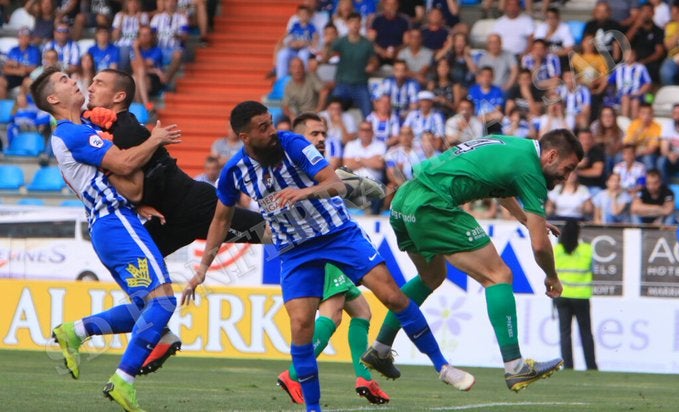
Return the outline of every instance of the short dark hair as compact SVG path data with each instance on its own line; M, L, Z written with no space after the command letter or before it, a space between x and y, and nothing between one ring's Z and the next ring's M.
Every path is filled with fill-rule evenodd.
M555 7L549 7L546 12L547 13L552 13L558 16L560 16L560 12L559 8Z
M312 9L308 6L304 5L300 5L297 7L297 11L306 11L311 14L313 13Z
M490 66L484 66L479 69L479 73L483 72L484 71L490 71L491 74L494 74L494 69Z
M230 122L233 130L237 133L241 133L249 130L250 124L253 117L267 113L268 111L267 107L261 103L256 101L245 101L238 104L232 111L230 117Z
M355 19L361 20L362 15L357 12L353 11L347 16L346 21L347 19L347 21Z
M646 172L646 176L649 177L649 176L653 176L658 177L662 182L662 176L661 172L657 169L651 169Z
M126 93L126 97L123 103L124 107L129 108L133 101L136 93L136 85L134 80L132 76L128 73L120 70L114 69L105 69L100 71L103 73L111 73L116 76L116 80L115 87L117 91L123 91Z
M209 155L211 156L207 156L206 159L205 163L207 164L212 163L219 163L219 161L218 157Z
M540 144L543 149L556 149L560 156L565 156L571 153L575 153L579 161L584 157L584 151L582 145L573 133L567 129L556 129L546 133L540 139Z
M621 150L625 150L630 149L636 152L636 146L635 144L627 143L625 144L624 144Z
M292 127L293 131L297 132L298 127L305 126L307 121L310 120L321 122L322 120L319 115L313 112L304 112L299 115L293 120Z
M646 108L653 109L652 105L649 103L645 101L641 101L639 105L639 109L644 108Z
M475 110L475 104L473 100L467 97L463 98L463 100L462 98L458 104L458 107L460 103L467 103L471 105L473 110L474 108Z
M535 39L533 42L533 44L540 44L544 46L546 48L548 47L548 43L543 39L542 38L538 39Z
M47 97L54 92L54 86L50 80L51 75L62 71L56 67L47 67L30 86L30 90L36 105L40 109L53 115L53 110L52 105L47 102Z

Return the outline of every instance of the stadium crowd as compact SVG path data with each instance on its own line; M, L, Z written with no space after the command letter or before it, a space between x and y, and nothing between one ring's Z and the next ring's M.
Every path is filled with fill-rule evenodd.
M552 130L564 127L575 131L587 152L572 179L551 191L547 207L551 217L570 217L602 223L674 223L675 203L669 185L679 169L679 105L659 114L654 112L654 96L664 86L676 85L679 72L679 3L620 1L600 1L593 8L592 17L578 33L561 19L559 8L550 7L533 14L524 13L518 0L502 1L503 16L497 18L482 50L470 47L470 27L460 20L461 7L457 1L305 1L290 18L284 35L275 48L272 76L285 85L279 129L287 128L294 117L306 111L318 112L327 122L326 156L334 166L346 165L362 176L382 181L393 191L412 176L415 165L449 147L491 134L503 134L535 139ZM224 162L239 144L232 133L214 144L211 156ZM479 201L465 207L479 218L501 217L495 202ZM389 208L390 197L371 209L374 214Z

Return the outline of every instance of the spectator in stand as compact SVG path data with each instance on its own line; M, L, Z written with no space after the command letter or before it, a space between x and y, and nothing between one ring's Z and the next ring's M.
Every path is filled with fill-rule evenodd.
M149 18L147 13L141 11L140 0L125 0L123 11L116 13L112 25L113 29L112 36L116 46L120 48L120 69L126 71L131 69L130 61L133 54L132 46L138 36L139 28L149 24Z
M365 27L370 27L374 18L375 18L377 12L379 0L353 0L354 10L360 14L364 23Z
M56 16L54 3L50 0L27 0L25 7L35 19L35 23L33 27L33 36L32 43L40 48L44 43L53 38L53 33L55 28Z
M325 27L331 22L329 13L321 9L320 3L316 0L302 0L301 4L308 7L312 11L311 22L314 26L319 32L319 41L324 43L325 39L322 30ZM292 26L297 22L299 18L297 14L293 14L288 21L285 29L289 31Z
M474 83L474 76L477 71L477 67L471 55L471 49L468 43L467 36L462 33L456 33L449 38L444 45L444 47L437 52L434 58L437 60L444 58L447 60L451 68L451 75L453 83L460 86L460 94L464 95Z
M580 183L587 187L591 194L595 195L604 188L605 176L605 156L602 146L596 145L592 132L588 129L579 129L578 134L578 138L584 150L584 156L574 172L578 176Z
M468 99L463 99L458 106L458 113L446 121L445 126L446 147L454 146L476 138L484 136L484 125L474 114L474 102Z
M311 22L312 10L301 4L297 9L298 21L293 24L288 30L283 42L283 47L278 51L276 59L276 75L279 79L287 76L290 61L293 57L297 57L301 59L305 67L308 67L308 62L313 50L317 50L319 37L318 31Z
M153 28L157 35L158 47L162 50L164 75L163 84L167 85L171 84L177 71L178 71L182 62L184 51L184 43L188 36L188 22L185 15L177 12L177 0L164 0L164 6L163 11L153 16L150 23L151 28Z
M389 147L393 146L398 143L399 139L400 125L400 120L396 114L391 111L391 98L385 94L376 98L373 102L374 110L367 116L365 120L371 122L375 140L383 142Z
M292 128L292 122L291 118L285 115L283 115L276 121L275 126L274 124L276 130L281 131L290 131Z
M441 10L437 8L431 8L427 14L426 25L421 28L423 46L435 52L441 49L445 43L449 35L449 29L445 24L443 14Z
M382 142L377 141L373 139L373 132L371 123L366 121L362 121L359 126L358 138L346 144L344 152L344 163L348 167L358 176L370 178L377 181L383 181L385 165L384 157L387 150L386 145ZM382 199L371 200L371 210L372 214L379 214L381 207Z
M546 41L541 39L536 39L533 43L528 54L524 55L521 60L521 66L525 69L531 70L533 82L540 89L546 91L551 90L558 86L560 82L561 68L559 58L555 55L549 52Z
M424 160L429 159L436 156L442 152L437 148L439 142L432 131L426 130L422 135L420 141L416 141L415 144L418 149L424 157Z
M562 73L563 83L557 88L557 92L564 103L567 123L570 129L584 129L588 127L590 123L591 109L591 95L589 89L577 83L573 72L568 69Z
M370 28L369 35L375 44L375 49L380 61L380 65L393 64L399 51L403 48L403 43L405 34L410 28L410 23L407 17L398 13L398 0L382 0L382 12L375 17Z
M559 8L548 8L545 17L547 21L538 24L533 35L534 39L541 39L546 42L549 52L559 57L562 69L569 67L569 54L573 49L575 43L571 31L567 24L561 21Z
M653 5L654 10L653 19L655 25L662 29L664 29L667 23L671 21L671 13L670 6L662 0L649 0L649 4Z
M330 90L335 78L339 57L333 54L332 47L338 36L337 28L329 22L322 30L323 36L322 35L323 40L313 59L309 61L309 71L315 73L318 77L326 86ZM326 56L327 56L332 56L326 61Z
M384 157L386 166L386 173L388 192L393 195L399 187L407 181L413 178L413 167L423 161L423 156L414 146L414 135L412 129L406 126L400 130L399 139L399 143L388 150ZM392 196L385 200L385 207L388 207Z
M516 107L509 111L508 114L503 120L502 125L502 134L517 137L530 138L535 139L537 136L532 122L529 122L527 118Z
M73 26L72 38L76 40L80 40L85 23L85 15L81 11L81 3L84 0L58 0L55 16L55 23L64 23L68 26Z
M409 112L402 126L407 126L412 129L416 139L420 141L424 132L429 131L433 133L436 140L436 146L439 150L443 144L445 135L444 126L444 119L440 113L433 109L433 101L435 97L433 93L425 90L418 93L417 97L418 101L416 110Z
M392 112L396 114L403 123L408 113L417 108L417 95L420 90L419 83L414 79L407 76L408 71L406 63L402 60L395 60L393 66L393 75L383 80L377 89L374 98L384 95L390 96L391 100Z
M513 54L502 49L502 39L499 34L493 33L488 36L486 44L486 52L480 58L478 62L478 67L492 67L494 75L493 84L499 87L505 92L509 91L516 83L519 71L519 67L516 58Z
M167 84L167 78L166 74L163 70L163 54L161 49L156 46L156 41L155 36L152 30L149 26L142 26L139 30L138 38L133 45L133 50L134 56L132 60L133 77L137 86L136 90L138 95L138 99L144 104L147 109L152 110L154 106L151 102L150 98L158 95L162 90L164 84Z
M538 136L541 137L545 134L553 130L560 129L567 129L569 128L564 111L563 103L559 96L554 94L548 96L548 101L546 104L546 113L539 118Z
M339 55L336 76L336 85L332 95L352 101L361 111L364 117L370 113L371 109L370 94L368 86L369 74L377 70L377 60L375 56L374 46L372 42L360 34L361 16L356 13L351 13L348 19L349 33L333 42L332 53ZM331 57L327 56L326 61Z
M614 165L622 161L622 152L624 132L619 126L617 122L617 113L612 107L606 106L601 109L598 119L592 123L591 128L595 140L595 144L603 147L606 158L606 174L610 173L613 169Z
M640 8L634 23L629 29L626 34L630 41L631 46L635 53L637 61L646 66L650 75L654 82L659 82L659 76L660 66L665 56L664 41L664 31L653 23L653 6L648 3L644 3Z
M54 40L45 43L43 47L43 52L47 50L54 49L58 54L60 63L61 63L64 70L69 74L73 73L78 70L80 58L80 50L78 44L70 38L70 27L65 23L59 23L55 26L54 35Z
M220 167L223 167L233 156L242 149L243 143L239 138L237 134L235 134L231 126L230 121L226 121L226 130L227 132L224 137L219 138L212 143L211 148L211 157L217 158Z
M406 34L406 47L400 50L396 59L406 61L408 76L417 80L422 85L426 84L426 77L430 67L434 54L432 50L422 46L422 33L417 29L411 29Z
M364 37L367 33L366 27L359 13L355 11L352 0L340 0L337 6L334 14L332 18L332 23L337 29L339 37L343 37L349 34L349 18L351 14L356 13L359 17L361 21L359 32Z
M642 64L637 62L635 49L629 49L624 52L624 62L616 66L616 67L609 79L609 83L615 85L617 98L619 99L621 108L619 113L623 116L631 118L637 118L640 104L646 100L646 94L650 91L652 86L651 79L646 67Z
M660 137L662 133L662 129L659 123L654 120L653 107L647 103L640 103L638 116L631 123L627 131L624 143L627 144L635 145L637 150L637 157L645 166L647 170L655 169L660 145Z
M282 104L283 113L293 119L300 114L306 112L320 112L325 105L327 98L328 90L318 78L314 72L307 73L304 68L304 64L300 58L294 57L290 62L290 66L289 70L291 78L285 88Z
M671 11L671 21L665 26L664 37L664 45L668 53L660 69L660 77L663 85L671 85L679 83L679 2L672 2Z
M197 27L200 35L200 45L207 46L208 24L207 0L178 0L178 12L185 15L191 29Z
M31 72L37 68L41 61L41 54L39 49L31 44L31 31L27 28L23 28L18 31L18 45L10 49L5 62L2 68L2 77L0 77L0 99L6 99L9 91L21 85Z
M110 0L81 0L80 10L83 19L85 28L110 27L113 16L112 8L110 4Z
M442 13L445 25L456 32L469 33L469 28L460 20L460 3L456 0L428 0L426 2L428 11L435 9L439 9Z
M108 68L115 69L119 68L120 58L120 51L118 47L111 43L111 36L110 29L105 26L100 26L96 28L95 37L96 43L89 48L88 52L92 57L94 61L95 73Z
M484 124L485 129L488 134L501 132L501 123L504 117L505 96L502 90L498 87L492 84L493 78L493 70L489 67L482 67L477 74L477 83L470 88L468 98L474 103L475 113Z
M535 85L532 80L532 74L530 70L526 69L522 69L519 71L517 84L512 86L507 93L507 105L506 109L507 113L511 112L516 107L521 114L529 120L536 118L542 115L543 102L542 98L543 94Z
M611 8L606 1L598 1L595 6L592 13L592 19L586 23L584 31L583 48L587 41L591 42L592 40L596 43L591 46L600 51L606 50L611 57L617 62L621 57L619 43L621 39L618 33L623 33L624 29L619 22L611 18ZM590 36L590 40L586 39Z
M220 163L218 158L213 156L208 156L205 161L204 172L194 178L196 181L208 183L216 187L220 175L221 167Z
M639 4L642 3L638 0L607 0L611 10L611 18L620 23L623 27L627 28L634 24L634 20L638 17L639 11Z
M318 113L320 117L325 119L327 126L327 132L328 136L325 144L331 147L328 152L332 154L337 153L335 146L342 147L357 137L357 127L353 117L348 113L344 112L341 99L337 98L331 98L325 111ZM341 157L341 155L335 157Z
M58 53L54 50L47 50L42 53L42 65L38 67L32 71L27 79L24 79L22 86L23 93L30 96L29 90L30 84L43 72L46 67L57 67L61 68L61 62L60 64Z
M658 161L658 168L662 174L664 181L669 181L670 178L679 171L679 104L674 104L672 111L672 118L667 121L663 126L661 144L661 155Z
M632 197L629 192L623 189L621 185L621 177L616 173L611 173L606 181L606 189L593 196L592 202L594 206L594 215L593 222L597 224L626 223L630 223L629 207L632 202Z
M674 215L675 203L674 199L676 195L663 182L659 171L654 169L647 172L644 186L633 201L631 206L632 222L636 224L642 224L671 225L675 223Z
M79 66L77 71L71 74L72 79L76 80L77 84L84 96L87 96L87 90L92 82L96 72L95 62L93 56L89 53L84 53L81 58Z
M452 80L450 64L446 59L439 59L435 64L435 70L432 74L430 79L427 84L427 90L431 91L435 95L434 102L434 108L439 111L447 118L453 115L457 106L464 96L462 87L458 84L454 84Z
M421 25L424 21L427 14L427 11L425 5L425 0L399 0L399 12L409 17L412 23L417 26Z
M635 195L641 188L646 178L646 169L643 163L636 161L636 146L632 144L625 144L622 149L622 161L616 164L613 169L613 173L618 174L621 180L621 185L624 190L628 191L631 195Z
M505 14L497 20L494 26L493 32L499 34L502 39L502 44L505 50L517 56L521 56L527 52L535 28L533 18L522 12L519 0L505 0Z
M548 199L545 206L546 213L549 219L560 220L567 220L571 219L580 221L587 220L593 211L593 207L590 193L586 186L580 184L576 173L570 173L567 179L562 183L557 185L548 194Z
M50 115L40 110L31 102L29 102L28 95L21 89L17 95L12 118L7 128L7 139L4 143L11 141L15 138L22 132L38 132L44 135L49 135L50 129ZM2 141L5 139L0 135L0 146L2 146Z
M586 35L583 40L582 45L582 53L573 55L571 61L571 65L575 70L575 76L578 82L589 89L591 93L592 103L592 112L596 113L601 106L608 84L608 77L609 69L606 60L598 51L595 45L595 41L593 35Z

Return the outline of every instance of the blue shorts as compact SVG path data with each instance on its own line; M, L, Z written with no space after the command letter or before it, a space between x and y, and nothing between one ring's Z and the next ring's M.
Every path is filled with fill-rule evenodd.
M338 267L353 283L358 285L364 276L374 267L384 262L384 260L363 230L354 222L350 222L338 231L308 241L281 254L281 285L284 302L297 298L310 297L322 298L324 292L325 272L325 263L330 263Z
M129 209L123 208L96 220L91 231L92 244L98 256L104 265L108 268L116 282L133 299L144 299L148 293L165 283L172 283L161 253L135 213Z

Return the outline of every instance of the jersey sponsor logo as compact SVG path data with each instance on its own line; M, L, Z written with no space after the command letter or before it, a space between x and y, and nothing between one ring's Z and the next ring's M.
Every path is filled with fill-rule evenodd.
M103 139L99 136L95 134L93 135L91 135L89 139L89 142L92 147L99 148L103 147L104 143Z
M323 159L323 157L315 146L311 145L309 145L302 150L304 154L310 163L311 165L315 165Z
M471 151L479 147L492 144L506 144L502 140L489 138L476 138L478 139L473 139L467 142L462 143L456 146L455 145L455 150L454 154L457 155Z
M133 263L129 263L126 269L132 276L132 278L126 279L126 281L129 287L148 287L151 283L151 281L148 266L148 258L137 258L137 267Z

